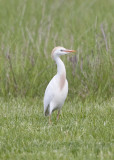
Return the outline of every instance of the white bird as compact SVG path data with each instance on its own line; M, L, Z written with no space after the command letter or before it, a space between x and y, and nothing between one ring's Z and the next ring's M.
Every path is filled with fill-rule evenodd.
M68 93L68 83L66 77L66 71L65 66L61 59L60 58L61 55L63 55L73 52L77 52L74 50L70 50L63 47L57 46L59 47L55 47L52 51L52 57L55 62L56 62L57 66L57 74L52 78L47 87L45 91L44 100L44 112L45 116L49 116L49 123L51 123L51 114L54 110L58 110L57 119L58 121L59 117L60 111L63 105Z

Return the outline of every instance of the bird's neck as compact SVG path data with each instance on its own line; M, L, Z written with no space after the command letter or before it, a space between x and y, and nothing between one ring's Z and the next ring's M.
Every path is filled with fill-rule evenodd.
M57 74L59 75L64 74L66 78L66 71L65 66L61 59L58 57L57 57L54 59L57 65Z

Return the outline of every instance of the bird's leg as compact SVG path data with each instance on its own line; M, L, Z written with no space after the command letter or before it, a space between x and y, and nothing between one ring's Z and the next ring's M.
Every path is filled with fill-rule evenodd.
M58 109L57 120L59 120L60 109L59 111Z
M49 124L51 124L51 115L49 115Z

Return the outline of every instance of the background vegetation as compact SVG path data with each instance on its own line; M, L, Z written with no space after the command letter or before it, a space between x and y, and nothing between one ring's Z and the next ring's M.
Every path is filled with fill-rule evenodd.
M77 50L77 54L67 57L62 58L66 64L67 76L69 83L69 90L71 95L85 97L92 95L96 95L111 96L114 92L113 90L114 86L114 56L113 52L114 48L114 16L113 18L114 13L113 8L114 4L113 0L106 1L102 0L92 0L94 1L86 0L84 3L82 0L70 1L61 1L61 2L49 0L41 1L33 0L20 0L16 1L12 0L9 1L5 0L1 0L0 5L0 53L0 95L3 96L9 95L18 96L18 95L25 96L43 96L46 86L48 82L56 72L56 67L50 56L51 51L54 47L59 45Z
M0 159L51 159L76 159L80 160L85 159L107 159L113 159L113 137L114 87L114 4L113 0L60 0L62 1L54 0L0 0L0 98ZM69 94L66 102L62 110L60 121L56 123L56 112L54 113L52 119L53 123L50 127L48 124L48 119L43 117L43 105L42 101L45 89L50 80L56 73L56 66L51 57L51 51L56 46L63 46L67 48L77 50L77 53L72 55L61 57L65 64L67 72L67 77L69 84Z

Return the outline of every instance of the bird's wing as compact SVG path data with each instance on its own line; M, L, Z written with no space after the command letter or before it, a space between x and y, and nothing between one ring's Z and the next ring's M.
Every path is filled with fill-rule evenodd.
M54 96L55 89L56 85L55 80L56 79L55 76L54 76L48 85L45 91L44 100L44 114L46 115L50 114L48 112L48 108L50 103Z

